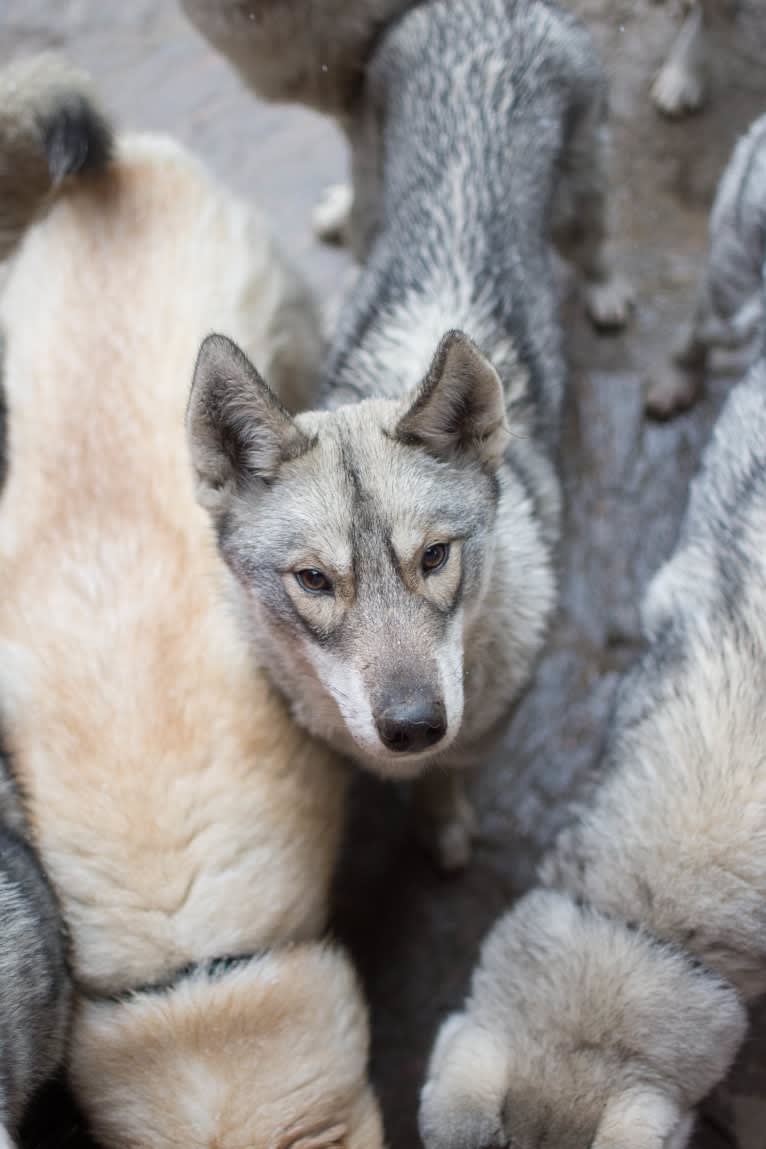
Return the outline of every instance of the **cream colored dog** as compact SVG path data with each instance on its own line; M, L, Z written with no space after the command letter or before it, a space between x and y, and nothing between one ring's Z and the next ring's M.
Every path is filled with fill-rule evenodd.
M7 412L7 471L0 509L0 695L4 732L42 859L54 883L71 936L71 963L80 994L70 1054L73 1086L98 1138L106 1147L294 1149L372 1149L382 1143L378 1108L366 1080L367 1021L358 986L343 953L320 942L344 806L344 772L333 756L299 730L250 658L208 517L196 504L184 430L184 413L197 347L209 329L224 330L247 348L294 407L304 398L318 354L316 319L304 290L275 247L261 219L218 189L192 159L165 139L129 138L114 144L81 79L50 58L18 66L3 77L0 104L0 233L5 254L61 184L48 214L23 240L0 305Z

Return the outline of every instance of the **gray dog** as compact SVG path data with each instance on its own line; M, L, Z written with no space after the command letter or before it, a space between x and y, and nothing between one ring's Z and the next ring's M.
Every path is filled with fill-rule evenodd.
M758 353L764 322L762 279L766 253L766 116L761 116L738 143L720 181L710 220L710 244L707 265L699 290L693 317L674 355L675 365L651 386L647 399L647 411L655 417L666 418L690 406L702 391L711 355L717 349L733 351L750 349Z
M499 922L486 942L465 1010L447 1020L436 1044L422 1101L421 1128L427 1149L475 1149L495 1143L525 1149L683 1149L692 1130L694 1108L725 1074L745 1036L745 1004L766 991L766 772L764 768L763 706L766 672L766 356L730 396L694 485L678 548L651 584L644 606L644 624L650 647L620 688L608 758L609 773L578 821L564 832L542 871L542 885Z
M355 250L365 261L324 367L324 411L288 418L253 367L225 339L211 338L200 354L189 412L190 434L201 499L215 515L222 550L244 589L262 656L301 722L367 767L390 777L422 777L419 793L424 835L445 869L466 863L473 826L458 772L486 756L532 672L556 604L554 556L559 533L560 491L554 463L566 374L549 242L552 230L585 272L589 313L600 325L617 326L626 319L630 293L612 273L606 253L605 84L588 33L575 19L543 0L434 0L414 7L379 36L371 5L347 5L354 28L368 8L367 69L341 115L352 142L355 194L350 229ZM302 8L306 26L317 27L319 4L254 4L252 72L244 67L244 41L236 61L258 90L264 57L269 60L267 92L275 97L273 44L288 15ZM322 75L320 46L300 35L286 48L284 96L303 97L321 106L340 103L286 77ZM230 6L194 2L195 18L230 11ZM303 68L292 59L295 51L308 54Z
M68 1030L71 996L61 919L52 892L36 858L25 839L22 813L3 758L0 756L0 1149L11 1149L13 1135L36 1088L56 1069L62 1057Z

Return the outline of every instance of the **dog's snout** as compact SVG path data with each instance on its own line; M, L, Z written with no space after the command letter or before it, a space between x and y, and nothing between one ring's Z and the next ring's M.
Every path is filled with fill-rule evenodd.
M418 690L389 701L375 716L376 726L381 740L388 749L397 753L417 753L437 744L446 735L447 727L445 706L442 700Z

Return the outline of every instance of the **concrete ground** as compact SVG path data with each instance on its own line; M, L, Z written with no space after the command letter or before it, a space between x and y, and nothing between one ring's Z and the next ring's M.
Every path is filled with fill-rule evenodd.
M637 606L644 584L672 547L690 479L733 375L717 373L703 402L670 426L649 425L642 412L642 387L660 368L687 312L705 248L707 215L715 183L738 134L766 107L766 7L761 0L744 0L735 26L718 37L713 103L703 116L676 125L660 121L648 103L648 87L676 24L672 4L657 6L646 0L572 0L572 6L595 28L612 78L616 185L622 263L638 289L639 311L626 335L599 340L585 324L575 286L568 284L564 309L573 375L563 460L568 502L561 617L535 683L516 716L502 752L474 780L483 836L469 872L448 882L436 876L411 842L404 796L369 780L360 784L338 884L337 932L351 945L366 983L373 1011L373 1071L384 1106L389 1142L395 1149L415 1149L415 1104L429 1046L441 1016L462 999L480 939L496 916L533 880L535 862L563 818L563 805L596 767L617 674L637 650ZM56 0L1 0L0 59L49 46L62 49L91 70L120 124L170 131L201 153L221 176L268 211L285 244L323 297L338 293L345 256L315 245L309 227L309 210L324 186L343 177L346 161L343 143L331 125L304 111L258 105L186 25L171 0ZM762 1149L766 1141L766 1014L730 1081L706 1107L695 1149ZM85 1134L59 1091L53 1090L35 1112L25 1139L28 1146L86 1145Z

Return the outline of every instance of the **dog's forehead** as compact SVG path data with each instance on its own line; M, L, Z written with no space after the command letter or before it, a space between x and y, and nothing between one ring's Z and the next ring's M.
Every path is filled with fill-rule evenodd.
M313 417L309 428L316 444L305 457L306 472L312 473L316 491L321 487L327 500L353 511L355 529L360 530L364 520L378 522L390 530L406 521L426 525L431 522L470 515L473 501L483 495L482 484L463 468L449 465L430 456L427 452L399 442L395 435L396 424L402 413L402 404L391 401L369 400Z

